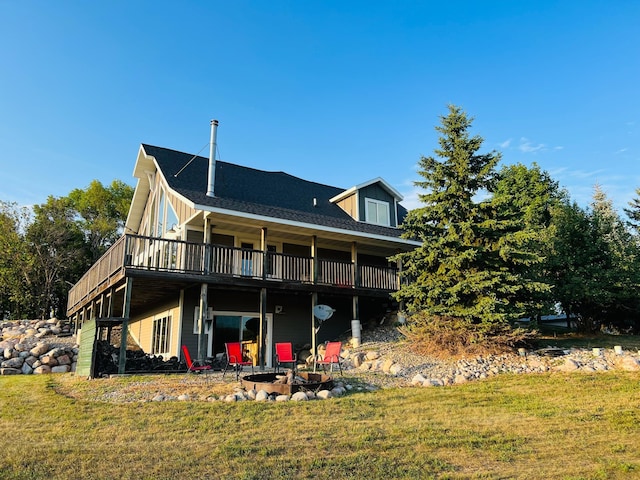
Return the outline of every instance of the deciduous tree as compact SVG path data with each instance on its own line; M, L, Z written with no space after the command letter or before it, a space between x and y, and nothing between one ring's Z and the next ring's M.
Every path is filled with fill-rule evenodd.
M29 213L27 207L20 207L16 204L0 201L0 317L9 316L13 318L23 318L33 313L30 309L31 303L31 292L29 288L30 279L28 274L31 270L31 258L23 235L24 229L29 221Z
M133 194L133 188L121 181L115 180L107 187L103 186L101 182L94 179L86 189L74 189L68 196L72 207L78 214L78 224L84 233L90 251L90 263L95 262L121 234Z

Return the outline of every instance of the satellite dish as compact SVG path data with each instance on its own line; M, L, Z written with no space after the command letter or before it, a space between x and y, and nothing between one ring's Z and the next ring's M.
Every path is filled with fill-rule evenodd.
M316 305L313 309L313 313L316 318L321 321L325 321L331 317L336 310L327 305Z

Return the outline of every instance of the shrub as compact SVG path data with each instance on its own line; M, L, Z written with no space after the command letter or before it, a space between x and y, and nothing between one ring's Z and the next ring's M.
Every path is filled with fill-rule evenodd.
M399 331L410 341L412 349L417 353L439 358L472 356L513 352L517 348L531 345L536 337L537 332L512 327L511 325L499 325L473 324L461 318L428 315L422 312L414 315L409 318L406 325L399 327Z

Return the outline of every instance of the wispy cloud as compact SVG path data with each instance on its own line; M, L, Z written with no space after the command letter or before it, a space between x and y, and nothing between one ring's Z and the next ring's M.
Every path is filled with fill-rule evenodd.
M605 169L600 169L589 171L575 169L571 169L567 167L558 167L556 168L551 168L547 171L552 177L557 179L561 181L569 179L577 179L581 180L593 178L609 178L603 175L608 171Z
M518 149L525 153L534 153L546 149L546 145L541 143L539 144L534 144L526 138L522 137L519 144Z
M404 207L410 210L423 206L419 198L419 194L424 193L424 191L413 185L406 188L402 189L400 193L404 196L403 201L401 202Z
M616 151L615 154L621 154L628 151L629 149L625 147L626 148L622 148Z
M535 154L539 152L542 152L551 150L556 151L563 150L565 146L549 146L543 143L535 143L525 137L521 137L517 145L512 147L524 153L530 153ZM510 148L512 145L512 138L498 144L502 149Z

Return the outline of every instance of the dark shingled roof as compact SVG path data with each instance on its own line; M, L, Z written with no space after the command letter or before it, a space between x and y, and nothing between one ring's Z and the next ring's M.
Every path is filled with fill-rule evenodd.
M215 197L206 196L208 180L208 158L167 149L143 144L144 151L155 158L170 187L177 192L196 204L280 219L391 237L399 237L401 233L400 229L378 226L356 221L329 199L346 190L301 179L282 172L270 172L241 166L217 160L214 191ZM403 206L399 206L399 217L401 222L407 212ZM313 198L317 198L317 205L313 205ZM192 159L191 163L175 176Z

